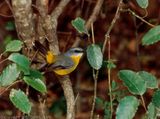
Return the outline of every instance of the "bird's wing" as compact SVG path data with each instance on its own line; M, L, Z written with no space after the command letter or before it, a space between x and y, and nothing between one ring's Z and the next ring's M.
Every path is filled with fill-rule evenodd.
M49 70L60 69L66 69L70 68L74 66L74 63L71 58L63 55L64 56L61 55L59 56L58 56L55 62L56 63L54 63L48 66L50 67L48 68Z

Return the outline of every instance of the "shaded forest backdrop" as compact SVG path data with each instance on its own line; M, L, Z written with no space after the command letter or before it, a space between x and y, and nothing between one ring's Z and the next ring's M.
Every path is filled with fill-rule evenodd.
M152 28L152 27L126 10L130 9L131 10L143 19L154 25L158 25L160 22L160 0L149 0L149 5L146 10L139 7L135 0L123 0L123 11L122 9L110 33L110 57L116 66L111 71L111 80L114 80L119 86L117 90L121 91L118 97L120 99L126 95L130 95L125 86L122 85L122 81L119 80L118 75L119 70L124 69L130 69L136 71L144 70L153 74L159 79L160 75L160 50L159 43L147 46L142 46L142 38L147 31ZM79 40L78 46L86 49L92 42L92 38L87 38L86 35L78 33L71 23L71 21L78 17L82 18L87 22L93 12L98 0L71 0L64 8L57 21L57 32L56 32L58 39L60 52L64 52L73 46L77 46L77 36ZM26 84L22 82L12 86L12 87L21 89L25 91L28 89L28 96L33 105L31 115L41 115L41 110L44 110L51 119L57 118L61 119L65 118L66 112L66 107L64 94L58 79L56 75L50 72L51 73L45 73L45 81L47 88L47 94L42 94L38 92L31 87L27 88ZM88 119L90 116L94 92L94 82L92 69L89 64L85 53L76 70L70 74L73 90L75 97L75 110L76 112L75 119ZM22 36L17 35L17 31L15 25L14 16L11 1L7 0L0 0L0 52L3 53L6 45L10 41L16 39L24 40ZM102 47L105 37L105 35L116 13L117 8L119 4L119 0L104 0L102 5L96 18L92 21L94 32L95 43ZM2 95L0 92L0 118L2 114L4 117L17 116L23 115L13 106L8 97L11 86L6 90L7 87L0 87L0 91L1 92L5 91ZM97 86L97 100L103 100L110 101L108 86L108 76L107 67L104 61L101 69L99 71ZM37 6L37 2L33 0L31 7L33 11L34 23L34 27L38 27L39 20L43 15ZM104 118L104 109L102 104L97 102L96 104L94 113L96 118L100 119ZM48 3L47 14L51 14L59 4L61 0L46 0ZM153 94L153 90L149 90L143 96L147 106ZM140 105L134 119L141 119L145 112L142 105L141 107ZM108 60L108 45L106 45L105 51L103 56L104 60ZM0 71L2 71L10 61L6 61L0 64ZM7 53L1 57L0 61L2 61L10 54ZM89 29L89 33L91 34L90 24L87 29ZM27 54L24 50L22 54ZM33 55L28 57L32 59ZM114 107L116 111L116 103ZM116 116L113 113L113 118ZM39 18L35 15L41 16ZM45 36L42 37L43 41ZM41 21L43 25L43 21Z

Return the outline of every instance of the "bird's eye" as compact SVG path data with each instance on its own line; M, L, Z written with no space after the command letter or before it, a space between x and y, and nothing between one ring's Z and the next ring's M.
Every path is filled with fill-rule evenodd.
M84 51L82 50L78 50L78 49L73 52L78 53L82 53Z

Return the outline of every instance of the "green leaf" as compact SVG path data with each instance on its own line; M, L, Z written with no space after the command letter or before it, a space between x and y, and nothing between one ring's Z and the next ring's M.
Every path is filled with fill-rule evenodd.
M5 68L0 76L0 85L3 86L7 86L13 83L18 77L20 73L20 71L18 69L16 64L11 64L9 65Z
M145 71L141 71L137 73L143 78L141 79L144 79L145 80L147 88L154 89L154 88L158 88L158 81L155 76Z
M43 81L37 78L35 78L35 79L28 76L24 76L23 80L29 85L33 88L42 93L45 93L47 91L46 86L43 82Z
M84 33L88 35L89 34L86 28L85 27L85 21L81 18L80 17L76 18L76 19L71 21L72 24L75 29L80 33Z
M143 95L145 93L146 89L146 82L141 78L142 77L137 74L139 73L136 73L130 70L120 70L118 74L120 79L123 81L125 86L127 86L127 87L132 94Z
M146 7L147 9L149 2L148 4L148 0L136 0L138 4L140 7L145 9Z
M117 67L116 66L112 60L109 60L107 66L108 69L112 69Z
M19 40L15 40L11 41L7 44L6 49L5 51L8 52L13 52L20 51L22 47L23 42L22 42Z
M12 89L9 96L11 101L14 105L16 107L21 111L24 113L29 114L31 110L31 104L28 99L28 98L23 91L19 90Z
M148 119L156 119L156 108L153 104L152 102L148 105L148 109L147 114Z
M111 113L110 109L106 107L104 110L104 118L102 119L110 119L111 115Z
M11 41L13 40L12 36L8 35L7 35L4 40L4 45L6 45Z
M87 47L87 58L89 62L89 63L91 66L93 68L97 70L101 68L103 59L103 55L99 46L94 44L90 45Z
M160 25L157 26L151 29L143 36L142 41L142 45L150 45L155 43L159 41L160 41Z
M160 109L160 89L158 89L154 94L152 98L152 102L154 105L156 107Z
M41 72L35 69L30 69L30 75L29 76L33 78L43 79L44 78Z
M12 53L8 58L9 60L16 63L16 65L17 63L21 71L22 70L27 76L30 72L29 69L30 71L29 65L30 67L30 63L27 57L18 53Z
M117 108L116 113L116 119L132 119L134 116L136 112L139 105L139 102L137 98L133 96L126 96L128 97L124 97L120 102Z
M13 21L9 21L8 23L7 21L6 27L5 25L6 30L11 31L15 30L15 25Z
M99 97L96 97L95 104L96 102L96 108L99 108L104 109L105 108L105 104L103 103L105 103L103 99Z
M113 80L111 84L111 88L113 92L115 90L118 89L118 83Z

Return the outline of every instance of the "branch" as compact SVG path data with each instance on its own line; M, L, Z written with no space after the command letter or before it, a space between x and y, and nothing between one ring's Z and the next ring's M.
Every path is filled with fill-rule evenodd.
M31 49L32 47L32 41L36 40L35 39L35 31L34 24L33 13L31 8L32 2L32 0L11 0L12 4L13 12L12 10L15 19L15 23L17 31L17 32L22 39L25 43L27 47L27 48Z
M98 16L102 6L104 0L97 0L96 6L95 7L93 11L86 24L86 28L89 30L91 26L91 24L95 22Z
M66 99L67 107L67 114L66 119L75 119L75 102L74 104L75 100L75 99L72 86L71 82L69 78L69 76L63 76L65 77L60 77L60 79L59 80L62 87L64 91L64 95Z
M75 103L74 103L75 101L72 85L68 75L67 76L59 77L59 81L63 89L65 98L66 98L67 108L67 114L66 119L75 119ZM50 45L50 50L53 51L55 52L53 53L59 54L58 40L57 35L57 22L58 18L61 14L63 11L64 7L68 4L70 0L61 0L61 1L55 9L51 14L51 18L50 18L52 26L53 32L52 31L53 39L49 39Z
M119 13L121 9L123 2L122 1L124 0L120 0L118 7L116 11L116 13L111 23L111 24L108 29L105 35L105 42L104 40L102 51L104 55L104 53L106 44L110 36L110 33L113 28L115 23L119 17Z
M51 14L52 19L53 21L57 19L58 19L58 18L61 14L63 11L63 10L65 7L70 1L71 0L61 0L61 1Z
M86 25L87 30L89 30L91 26L91 24L95 22L101 9L102 5L104 0L97 0L97 2L92 13L87 21L85 27ZM73 45L71 46L74 47L78 46L81 40L79 37L77 37Z
M114 25L119 17L121 8L122 8L123 2L123 0L120 0L118 6L114 17L111 23L111 24L108 29L105 35L105 38L102 49L102 53L104 54L107 42L108 42L108 61L112 60L111 59L111 48L110 37L110 33L114 26ZM108 84L109 86L108 85L109 89L110 105L110 109L111 113L110 115L110 119L112 119L113 111L113 105L112 100L113 102L112 95L111 80L111 70L109 67L107 71L108 73Z
M152 24L147 21L138 15L130 9L126 9L128 10L121 10L123 11L127 11L132 15L139 19L151 27L155 27L156 26Z
M38 9L40 16L37 16L37 23L38 21L37 25L37 29L36 27L37 35L39 36L37 36L39 41L42 43L43 43L45 38L46 38L47 30L47 25L44 24L46 24L45 21L46 18L48 13L48 0L37 0L36 3L36 8Z

